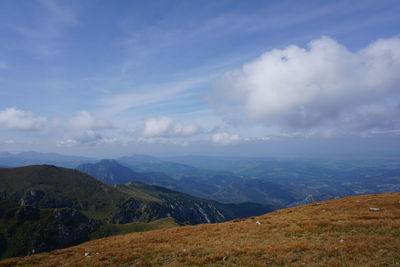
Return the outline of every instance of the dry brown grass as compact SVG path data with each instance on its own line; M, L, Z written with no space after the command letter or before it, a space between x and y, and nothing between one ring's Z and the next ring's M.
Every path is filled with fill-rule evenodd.
M217 224L206 224L195 226L176 227L168 229L110 237L86 243L73 247L18 259L10 259L0 262L0 266L169 266L391 266L400 265L400 193L350 197L281 210L257 217ZM379 207L380 211L369 211L370 207ZM85 252L89 252L92 256L84 257ZM256 221L262 222L257 226Z

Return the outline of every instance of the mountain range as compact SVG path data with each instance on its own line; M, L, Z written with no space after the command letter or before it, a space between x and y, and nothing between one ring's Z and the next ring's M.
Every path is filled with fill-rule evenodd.
M224 204L214 201L197 198L161 187L131 182L125 185L111 186L77 170L61 168L50 165L35 165L24 167L0 169L0 224L2 229L0 233L1 257L21 256L68 246L92 239L129 231L128 230L155 229L154 221L166 218L170 218L169 222L163 221L165 226L220 222L240 217L246 217L260 214L271 211L270 207L264 205L252 203L234 204ZM153 222L152 228L142 224ZM141 223L140 228L137 223Z
M61 155L53 153L41 153L33 152L14 154L5 152L0 154L0 166L24 166L32 162L39 164L49 164L80 169L110 184L119 184L131 181L137 181L152 185L157 185L202 198L211 199L219 202L228 203L255 202L282 208L352 195L375 193L400 192L400 160L396 158L347 158L321 157L317 158L295 157L215 157L203 156L157 157L145 155L133 155L107 160Z
M29 151L31 152L23 152L14 154L7 152L0 152L0 166L7 167L17 167L33 165L38 164L46 164L53 165L61 167L69 168L73 168L83 163L90 162L95 162L96 159L85 157L64 155L56 153L44 153Z

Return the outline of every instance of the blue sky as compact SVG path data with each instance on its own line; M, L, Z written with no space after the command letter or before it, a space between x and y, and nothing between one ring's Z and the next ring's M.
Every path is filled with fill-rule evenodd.
M158 155L192 154L243 155L258 155L322 152L338 153L338 147L343 147L343 153L389 153L399 149L400 119L400 38L400 3L396 1L114 1L53 1L49 0L15 1L0 1L0 151L52 151L69 154L112 156L136 153L148 153Z

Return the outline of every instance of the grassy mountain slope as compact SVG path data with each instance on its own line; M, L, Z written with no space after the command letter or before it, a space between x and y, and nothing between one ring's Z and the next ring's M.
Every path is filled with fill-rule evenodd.
M36 165L32 166L4 169L0 169L0 199L5 199L21 205L30 205L40 208L73 208L92 218L117 223L126 223L136 221L149 221L168 216L171 210L179 209L179 215L178 222L192 224L208 222L219 222L231 219L235 217L236 208L240 208L240 206L225 205L217 202L198 198L157 186L151 186L138 183L131 183L127 186L113 187L76 170L61 168L49 165ZM269 207L254 204L259 208L257 215L270 211Z
M35 165L24 167L0 169L0 198L6 199L24 205L33 205L42 208L71 208L82 211L85 214L96 219L104 219L109 218L115 212L116 206L127 198L127 195L122 193L116 189L101 182L87 175L75 170L61 168L49 165Z
M224 223L182 227L116 236L90 242L66 249L35 255L20 259L10 259L0 262L0 266L38 266L76 265L83 266L116 266L158 266L162 265L173 266L267 266L389 266L399 264L400 236L400 193L387 194L355 196L276 211L262 216L245 219L238 219ZM376 212L370 208L380 208Z

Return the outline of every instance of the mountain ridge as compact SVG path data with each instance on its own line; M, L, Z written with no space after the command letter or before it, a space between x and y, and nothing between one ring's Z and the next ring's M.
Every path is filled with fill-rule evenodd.
M1 253L0 257L21 256L28 254L32 251L44 251L89 240L94 236L103 237L109 234L138 229L137 224L129 226L126 224L139 223L148 223L165 218L173 219L167 226L175 223L180 225L219 222L229 220L234 218L254 215L272 211L270 207L263 205L251 203L228 205L209 200L198 198L164 188L132 182L126 185L111 186L77 170L62 168L49 165L34 165L32 166L0 169L0 200L4 205L0 210L0 223L3 227L0 232L0 239L11 245L11 252ZM83 232L69 242L63 242L67 237L65 233L73 233L74 231ZM26 214L25 209L36 216L16 216L20 213ZM141 229L153 229L157 226L148 227L142 224ZM3 201L12 202L13 208ZM26 226L27 222L35 227ZM25 237L22 232L28 233Z
M246 219L237 219L223 223L178 227L141 233L135 233L96 240L65 249L18 259L9 259L0 262L0 266L8 266L29 264L30 266L67 264L74 265L90 265L103 266L110 265L161 266L227 266L266 266L386 266L400 264L398 253L400 246L399 234L400 230L400 193L387 193L348 197L279 210L263 215Z

